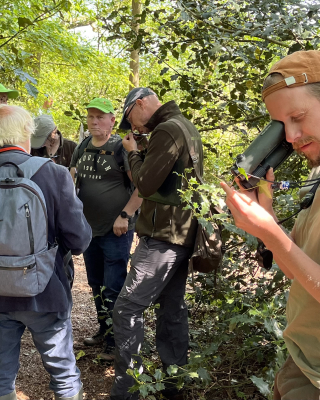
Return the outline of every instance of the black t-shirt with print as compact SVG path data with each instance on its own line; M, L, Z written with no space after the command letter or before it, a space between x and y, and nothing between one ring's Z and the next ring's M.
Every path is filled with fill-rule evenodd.
M79 160L79 144L73 155L70 168L76 167L79 181L79 191L78 195L84 206L84 214L93 231L93 236L102 236L112 230L114 222L130 199L130 192L126 185L126 173L129 169L128 158L127 152L123 149L124 167L125 171L122 171L118 165L113 155L97 155L97 170L94 172L94 153L84 152ZM109 151L113 151L116 144L122 138L118 135L111 135L107 143L100 147L93 146L91 140L86 148L90 149L96 149ZM134 226L129 226L130 230Z

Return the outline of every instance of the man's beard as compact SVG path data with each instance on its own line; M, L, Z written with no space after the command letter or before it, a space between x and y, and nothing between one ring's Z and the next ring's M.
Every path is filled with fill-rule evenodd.
M320 144L320 140L317 139L313 137L307 137L297 142L293 143L293 147L296 152L307 160L309 168L312 168L320 166L320 152L315 159L313 159L309 157L299 149L305 145L313 142L316 143Z

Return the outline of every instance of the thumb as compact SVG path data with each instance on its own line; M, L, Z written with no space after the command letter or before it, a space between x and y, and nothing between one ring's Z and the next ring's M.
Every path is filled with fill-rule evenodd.
M270 168L269 168L266 174L266 179L269 180L274 181L275 179L275 177L274 172L272 167Z

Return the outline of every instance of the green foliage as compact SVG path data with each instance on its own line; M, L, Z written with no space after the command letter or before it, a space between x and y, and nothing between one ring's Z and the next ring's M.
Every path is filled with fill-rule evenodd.
M140 85L154 88L162 102L176 100L185 116L193 121L200 131L205 151L205 184L199 185L186 173L188 185L182 196L187 208L192 208L203 225L211 227L207 214L212 203L224 208L223 195L219 185L220 180L233 182L230 170L236 156L244 150L270 119L260 96L262 82L270 66L282 56L300 49L319 49L319 7L315 2L250 0L238 0L142 1L142 14L132 17L130 0L49 0L45 3L38 0L2 1L0 15L0 65L1 83L18 90L21 95L14 103L24 106L34 115L49 111L63 134L76 140L79 123L85 123L85 106L93 97L106 97L112 101L119 121L124 98L128 92L130 51L140 48ZM225 227L222 233L226 251L221 271L217 274L197 275L189 279L187 298L190 320L190 363L183 367L172 366L162 372L159 360L154 356L154 315L152 309L146 316L145 374L141 374L135 369L129 370L142 396L154 400L169 379L176 378L177 386L188 390L188 399L228 398L259 399L270 397L275 372L285 358L286 352L281 332L285 325L284 307L289 283L275 264L268 274L259 268L255 259L256 239L235 227L232 218L226 213L214 217ZM276 179L298 181L308 176L306 162L293 154L276 174ZM297 191L275 192L274 207L281 220L297 210ZM85 26L95 37L91 42L74 31ZM138 34L133 29L134 17L140 24ZM52 98L53 104L48 111L44 102ZM286 229L291 229L294 221L285 222ZM112 330L111 319L107 315L107 322Z

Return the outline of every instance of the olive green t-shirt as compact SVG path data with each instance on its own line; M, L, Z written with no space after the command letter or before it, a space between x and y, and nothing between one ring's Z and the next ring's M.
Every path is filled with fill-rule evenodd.
M79 160L79 144L75 150L71 161L70 168L76 167L77 171L77 180L79 180L79 199L83 202L84 214L92 229L93 236L103 236L112 230L114 222L130 199L130 190L127 186L127 172L129 168L127 152L123 149L124 168L125 172L121 170L113 155L108 155L98 154L97 159L97 170L94 172L94 153L84 152ZM100 147L93 146L91 140L86 147L89 149L96 149L109 151L113 151L116 144L122 138L118 135L111 135L107 143ZM129 229L133 228L132 224Z
M283 335L289 352L296 364L307 377L315 387L320 388L320 303L306 291L298 281L294 279L291 287L286 309L287 319L287 326ZM299 214L292 232L292 236L297 246L303 250L308 256L320 266L320 190L318 189L312 204L308 209L302 210ZM312 170L309 180L319 177L319 168ZM310 190L312 186L302 189L300 195L301 198Z

